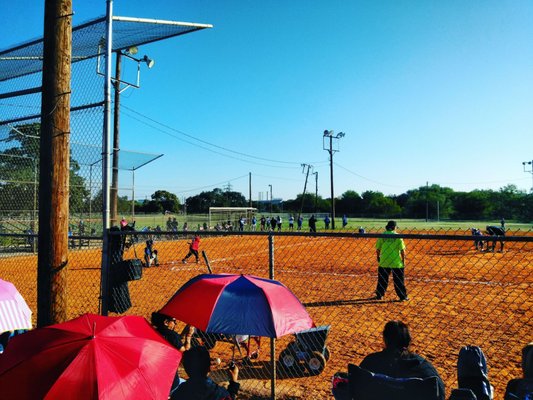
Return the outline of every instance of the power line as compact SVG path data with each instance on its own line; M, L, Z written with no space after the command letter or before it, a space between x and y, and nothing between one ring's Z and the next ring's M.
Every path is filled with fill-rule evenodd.
M241 156L261 161L298 166L298 167L302 164L299 162L275 160L251 155L223 147L204 140L180 130L158 121L139 112L129 107L122 105L122 107L132 112L135 116L125 113L134 119L163 133L169 136L183 141L187 143L215 153L224 156L236 159L245 162L253 162L251 161L229 156L229 155L214 151L214 150L200 146L197 144L187 141L146 122L141 120L139 116L145 119L188 138L193 140L218 149ZM280 166L266 165L257 163L255 164L266 166L281 168Z
M508 183L511 181L521 181L529 178L518 178L520 179L496 180L492 181L470 182L440 182L437 184L441 185L479 185L499 183ZM345 167L337 163L333 164L353 175L370 182L385 186L394 187L405 187L405 185L398 185L383 183L366 177L356 173Z
M248 178L248 174L229 179L226 179L222 181L215 183L194 188L182 190L178 190L175 192L180 194L185 193L197 191L214 187L221 185L226 185L230 182L231 182L245 178ZM156 188L162 185L137 185L138 188ZM172 188L172 186L168 186L168 188Z

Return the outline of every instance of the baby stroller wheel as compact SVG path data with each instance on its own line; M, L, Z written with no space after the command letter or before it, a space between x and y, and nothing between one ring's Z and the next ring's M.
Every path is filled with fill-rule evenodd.
M324 348L324 357L326 361L329 361L330 357L330 352L327 346L325 347Z
M298 362L293 352L288 349L286 349L282 351L280 355L279 360L283 366L284 367L289 370L292 369L296 368Z
M317 351L313 351L308 357L305 364L308 371L311 375L319 375L324 369L326 365L326 359L322 353Z

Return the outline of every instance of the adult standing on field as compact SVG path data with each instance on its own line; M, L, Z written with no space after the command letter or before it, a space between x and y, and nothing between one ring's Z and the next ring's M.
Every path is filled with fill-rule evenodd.
M398 296L400 301L405 301L409 300L405 286L404 279L405 255L405 245L403 239L393 237L397 234L396 229L397 225L395 221L391 220L386 224L386 230L383 234L392 236L389 238L378 238L375 246L376 250L377 260L379 264L378 269L378 281L375 294L375 299L378 300L382 299L388 287L389 276L392 272L395 291Z
M309 224L310 232L316 232L316 223L317 221L314 215L312 215L309 220Z

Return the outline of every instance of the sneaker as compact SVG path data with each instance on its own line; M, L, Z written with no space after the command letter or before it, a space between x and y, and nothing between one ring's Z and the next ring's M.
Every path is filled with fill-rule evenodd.
M188 262L186 260L182 260L182 263L185 264Z
M408 297L404 297L406 298L400 298L399 301L401 302L408 301L411 299Z

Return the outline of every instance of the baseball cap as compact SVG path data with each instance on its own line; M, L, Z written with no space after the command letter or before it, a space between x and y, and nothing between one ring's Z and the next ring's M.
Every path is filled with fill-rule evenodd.
M392 229L396 228L397 225L396 222L397 221L391 220L387 222L386 229Z

